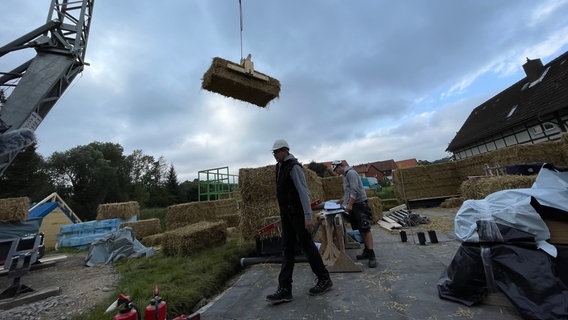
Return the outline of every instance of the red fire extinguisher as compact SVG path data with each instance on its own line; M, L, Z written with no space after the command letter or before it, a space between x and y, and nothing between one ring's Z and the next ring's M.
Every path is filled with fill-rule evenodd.
M128 296L121 293L118 298L106 311L112 310L118 306L122 306L118 313L113 318L113 320L141 320L139 311L137 307L132 303L132 299Z
M144 314L144 320L166 320L166 302L159 296L159 292L157 284L155 284L153 295L149 304L146 306Z

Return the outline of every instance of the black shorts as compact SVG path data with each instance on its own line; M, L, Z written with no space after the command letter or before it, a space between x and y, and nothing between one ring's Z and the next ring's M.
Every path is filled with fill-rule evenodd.
M350 214L350 222L353 230L358 230L362 232L370 231L372 223L372 212L366 200L362 202L354 203L352 210Z

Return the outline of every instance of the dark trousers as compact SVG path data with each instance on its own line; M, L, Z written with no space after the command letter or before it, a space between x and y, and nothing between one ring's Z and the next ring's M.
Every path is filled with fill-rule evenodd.
M282 233L282 245L284 258L282 262L281 269L278 279L279 283L279 287L290 290L292 289L292 278L295 262L296 244L298 244L306 256L310 265L312 272L316 275L318 279L330 279L329 273L324 264L317 248L310 233L305 228L304 215L281 215Z

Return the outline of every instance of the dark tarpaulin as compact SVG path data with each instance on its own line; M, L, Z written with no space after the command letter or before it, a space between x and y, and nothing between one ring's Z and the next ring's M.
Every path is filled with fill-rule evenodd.
M503 236L503 243L463 243L458 250L448 268L443 272L438 284L438 291L440 298L462 303L468 306L472 306L481 302L488 292L499 290L510 300L524 318L529 319L568 319L568 287L559 279L556 261L542 250L536 249L536 243L529 241L531 235L516 229L497 224ZM490 272L493 276L487 277Z

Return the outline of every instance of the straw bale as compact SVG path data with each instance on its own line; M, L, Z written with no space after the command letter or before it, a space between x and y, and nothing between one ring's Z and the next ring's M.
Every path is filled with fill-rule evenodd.
M13 222L22 222L27 220L28 215L28 211L30 207L30 199L27 197L18 197L14 198L8 198L0 199L0 223Z
M460 183L456 171L455 162L446 163L423 166L417 166L394 170L393 175L394 191L397 198L405 200L432 198L450 195L457 195Z
M374 223L376 223L383 218L383 209L381 199L377 197L372 197L368 198L368 204L371 209L372 213L373 224Z
M219 221L221 216L234 214L238 212L238 202L234 199L222 199L224 200L200 201L180 204L169 206L167 209L166 224L166 229L170 230L174 229L201 221Z
M215 222L205 221L196 223L172 230L166 231L162 239L161 246L163 251L166 256L188 256L204 249L218 246L226 243L227 225L225 221L217 221Z
M125 222L121 223L120 228L127 227L131 227L135 236L138 240L142 239L145 237L159 233L160 233L160 219L156 218L150 218L152 219L140 220L132 222Z
M344 193L342 176L338 176L328 177L321 179L324 193L324 197L325 201L341 199Z
M202 88L209 91L221 94L222 95L254 104L260 107L265 107L273 99L279 97L280 87L280 83L278 80L256 71L255 73L268 77L268 81L256 78L251 75L246 74L227 68L228 64L235 66L240 66L240 65L218 57L214 57L211 65L203 77Z
M440 207L445 208L452 208L461 207L464 201L464 199L460 197L454 197L446 199L440 204Z
M164 237L164 233L158 233L156 234L150 235L145 237L140 240L143 245L146 246L153 246L151 247L159 246L161 245L163 237Z
M239 225L240 219L240 214L239 213L235 214L227 214L218 216L219 220L223 220L227 223L228 227L236 227Z
M266 219L275 216L279 216L280 212L276 196L275 171L275 165L256 168L243 168L239 170L239 189L241 193L242 200L241 205L241 214L239 226L243 238L247 240L254 239L257 235L258 231L268 224ZM324 193L321 178L313 171L304 166L303 168L311 200L324 199ZM314 218L318 212L312 212Z
M122 219L127 220L132 217L139 215L140 209L139 203L136 201L128 201L130 202L112 203L100 204L97 209L97 213L96 220L102 220L118 218Z
M505 176L494 176L489 178L468 180L461 183L460 190L461 198L466 199L482 199L492 193L502 190L525 188L530 188L536 179L536 175L529 176L517 175L507 175Z

